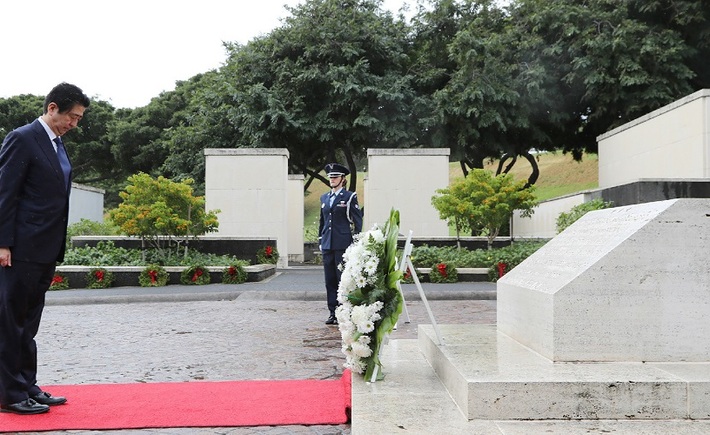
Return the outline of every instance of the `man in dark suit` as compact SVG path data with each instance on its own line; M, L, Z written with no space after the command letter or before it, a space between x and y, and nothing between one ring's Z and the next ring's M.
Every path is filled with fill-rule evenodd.
M321 205L321 210L319 222L319 242L322 254L327 295L327 302L330 315L325 323L329 325L338 325L335 312L338 305L337 295L341 272L338 267L342 262L344 252L353 241L353 235L361 232L363 223L362 212L358 203L356 193L346 190L347 184L345 177L349 174L349 170L343 165L336 163L330 163L325 166L325 171L329 179L331 192L323 194L320 199Z
M71 179L71 166L61 138L66 133L78 125L91 101L77 86L63 83L53 88L45 99L42 117L9 133L0 148L0 411L21 414L37 414L49 411L49 406L64 404L67 398L53 396L37 387L37 349L35 340L44 306L45 296L55 272L56 263L63 260L65 249Z

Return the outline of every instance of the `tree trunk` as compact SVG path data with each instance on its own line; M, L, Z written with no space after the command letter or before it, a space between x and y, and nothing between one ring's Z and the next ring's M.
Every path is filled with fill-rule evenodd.
M456 235L457 246L458 250L461 250L460 233L460 227L457 219L455 219L455 223Z
M464 177L467 177L469 170L468 172L468 167L467 164L469 163L463 160L460 160L459 162L463 173Z
M517 160L517 155L515 155L511 156L510 154L506 153L501 158L496 172L496 176L502 174L500 173L505 173L507 174L512 168L516 162ZM503 171L503 167L504 163L509 159L513 159L512 160L509 165L506 166L504 170Z
M524 188L527 188L535 184L539 176L539 167L535 158L528 152L521 155L527 159L530 164L532 168L532 172L528 179L528 181Z
M350 147L343 147L343 151L347 162L348 167L350 171L350 177L348 189L353 192L356 192L357 186L357 169Z

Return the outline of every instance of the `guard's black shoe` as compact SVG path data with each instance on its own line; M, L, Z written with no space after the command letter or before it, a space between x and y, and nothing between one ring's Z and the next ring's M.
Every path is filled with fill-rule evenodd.
M329 318L325 321L325 324L330 325L338 325L338 321L335 315L331 314Z

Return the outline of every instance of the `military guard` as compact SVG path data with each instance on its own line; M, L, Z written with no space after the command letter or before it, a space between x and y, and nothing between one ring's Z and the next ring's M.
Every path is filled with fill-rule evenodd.
M328 308L331 314L325 323L329 325L338 325L334 310L338 307L337 295L341 272L338 267L342 262L344 252L353 241L353 235L362 231L362 212L358 203L356 193L347 190L347 181L345 177L350 173L346 167L337 163L330 163L325 166L325 171L329 179L331 191L322 195L320 199L321 209L319 224L319 242L323 261Z

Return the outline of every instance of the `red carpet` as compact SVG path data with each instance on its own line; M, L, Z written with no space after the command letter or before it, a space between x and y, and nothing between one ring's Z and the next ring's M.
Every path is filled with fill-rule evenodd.
M45 389L54 395L68 397L68 404L52 407L48 413L36 415L18 415L0 412L0 431L96 430L183 427L209 427L342 424L348 422L351 403L351 373L346 370L340 380L297 380L118 384L50 386Z

